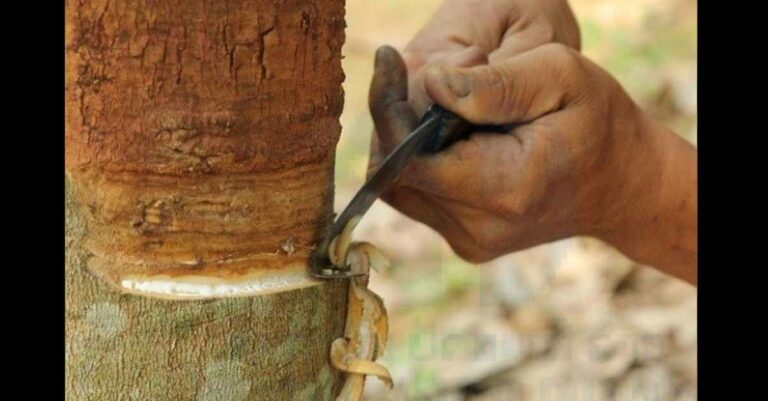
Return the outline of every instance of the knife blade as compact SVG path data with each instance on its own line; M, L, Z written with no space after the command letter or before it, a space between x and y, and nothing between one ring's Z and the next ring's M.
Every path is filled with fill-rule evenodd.
M473 126L461 118L436 104L431 106L422 118L417 128L408 135L385 159L381 165L354 196L348 205L336 219L332 226L328 229L319 245L314 249L310 256L310 272L314 277L327 279L342 278L350 278L358 275L345 268L332 266L328 257L328 251L331 241L339 235L350 220L356 216L362 216L389 186L393 182L397 179L402 171L417 154L424 153L436 153L446 148L458 140L469 135L472 130Z

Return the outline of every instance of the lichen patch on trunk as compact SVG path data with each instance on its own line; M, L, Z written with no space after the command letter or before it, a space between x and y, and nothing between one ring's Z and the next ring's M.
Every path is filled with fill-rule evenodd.
M250 380L244 377L242 368L240 363L234 361L227 360L210 363L205 369L205 384L203 389L197 396L196 401L217 401L222 400L222 394L227 394L227 400L232 401L243 401L247 400L251 385Z

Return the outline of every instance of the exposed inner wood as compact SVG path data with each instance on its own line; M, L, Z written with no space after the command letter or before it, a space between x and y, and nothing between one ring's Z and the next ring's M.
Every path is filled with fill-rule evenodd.
M89 230L84 244L93 255L88 267L93 273L124 289L122 282L128 278L133 281L161 274L164 282L177 277L209 277L228 281L230 285L241 279L245 286L229 295L251 295L273 291L277 283L286 282L285 290L317 283L304 273L299 280L297 269L303 271L312 245L319 239L318 222L324 222L331 216L327 207L329 201L328 186L317 186L332 179L332 172L328 167L316 164L278 173L189 176L169 176L125 173L105 175L84 170L72 174L81 184L77 192L80 204L89 205L85 213ZM284 251L281 245L290 240L293 245L293 253ZM146 285L130 288L138 293ZM216 291L206 291L212 295L224 295Z

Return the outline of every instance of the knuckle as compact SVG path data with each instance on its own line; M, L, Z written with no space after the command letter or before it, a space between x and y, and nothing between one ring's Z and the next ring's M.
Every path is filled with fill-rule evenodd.
M554 78L562 85L563 93L567 93L574 94L583 92L584 86L588 80L589 75L585 61L578 51L564 44L556 43L545 45L545 59Z
M574 22L574 27L571 33L567 35L563 42L564 43L577 51L581 50L581 33L577 25Z
M473 45L465 50L466 54L464 56L464 64L468 66L472 66L484 64L487 64L488 60L488 56L478 45Z
M506 70L496 65L485 66L482 74L479 74L476 90L473 97L473 106L468 112L473 115L467 116L470 120L479 121L490 115L500 114L507 107L512 89L512 82Z
M571 73L580 71L583 67L583 62L581 57L577 51L567 45L559 43L550 43L542 47L542 49L545 53L545 57L552 62L557 69L566 73Z
M556 41L556 30L551 24L547 22L538 25L535 29L533 35L536 41L541 44L552 43Z

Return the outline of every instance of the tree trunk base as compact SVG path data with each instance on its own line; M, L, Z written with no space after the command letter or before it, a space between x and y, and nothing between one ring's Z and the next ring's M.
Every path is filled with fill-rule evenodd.
M81 248L81 242L85 231L84 220L73 202L71 184L67 189L66 276L66 399L71 401L174 400L214 401L263 400L332 400L340 389L345 375L329 366L330 343L343 335L347 302L347 282L335 280L303 289L265 296L193 301L172 301L118 293L86 270L89 253Z

